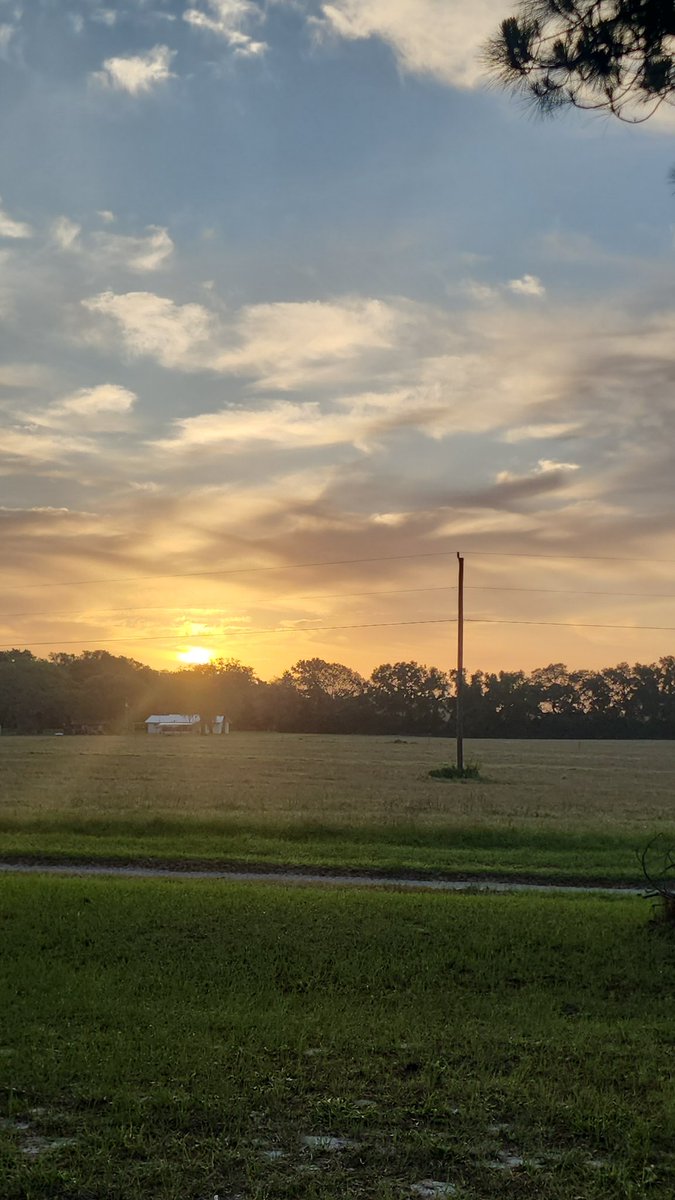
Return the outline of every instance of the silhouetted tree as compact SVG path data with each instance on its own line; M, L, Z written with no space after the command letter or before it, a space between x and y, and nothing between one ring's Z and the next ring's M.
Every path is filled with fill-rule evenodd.
M77 697L77 705L71 719L74 724L103 724L123 730L145 717L148 703L152 697L152 686L155 672L135 660L122 656L115 656L104 650L92 650L79 654L57 653L50 656L51 661L70 682Z
M59 728L72 721L77 709L77 698L74 689L52 663L38 659L28 650L10 650L0 652L0 726L4 729L24 733L40 733L50 728Z
M379 729L386 732L436 735L445 732L448 724L450 699L450 680L448 676L436 668L428 668L413 661L382 665L372 673L369 690L373 703Z
M75 732L83 726L101 723L110 733L129 730L152 712L199 712L207 726L219 712L229 716L236 728L307 732L409 734L420 736L448 736L454 729L453 675L413 662L386 663L376 668L368 682L348 666L315 658L301 660L271 684L260 680L252 669L236 660L219 659L209 664L159 672L130 659L99 650L76 655L61 653L42 660L25 650L0 651L0 724L7 732L38 733L53 729ZM468 737L675 738L675 656L664 656L654 663L630 665L626 662L598 671L569 671L564 664L556 663L528 672L472 673L465 685L465 724Z
M300 700L299 713L304 712L306 727L318 732L350 732L359 726L361 701L366 689L365 680L355 671L339 663L329 662L318 658L300 660L285 674L286 686L293 688Z
M488 723L487 736L509 737L532 736L538 732L538 725L541 715L538 690L524 672L509 672L489 673L485 675L485 702Z
M646 120L663 104L675 103L675 3L671 0L521 0L514 14L502 21L498 32L485 47L485 59L495 78L526 97L541 111L548 114L566 106L607 111L630 123Z

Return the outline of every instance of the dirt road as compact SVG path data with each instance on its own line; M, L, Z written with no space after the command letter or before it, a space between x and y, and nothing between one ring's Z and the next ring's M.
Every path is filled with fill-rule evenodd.
M314 886L348 888L371 888L416 891L501 893L510 892L551 892L581 894L591 891L614 895L644 895L645 889L634 886L622 886L597 880L580 881L569 883L539 879L511 879L503 877L425 878L347 873L308 869L213 867L186 865L163 865L119 863L42 862L18 860L0 862L0 874L44 874L62 876L96 876L184 881L208 880L235 883L263 883L290 886Z

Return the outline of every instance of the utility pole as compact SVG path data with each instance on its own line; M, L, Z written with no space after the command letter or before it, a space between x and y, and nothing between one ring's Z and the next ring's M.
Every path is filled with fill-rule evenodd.
M464 767L463 740L463 726L464 676L464 558L458 552L458 608L457 623L458 627L457 648L456 703L456 765L458 770L462 771Z

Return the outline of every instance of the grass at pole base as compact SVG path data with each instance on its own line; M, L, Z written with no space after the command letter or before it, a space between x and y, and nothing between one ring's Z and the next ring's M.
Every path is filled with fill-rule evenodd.
M468 763L461 767L454 764L446 764L429 771L429 776L438 779L461 780L477 780L481 778L480 773L480 768L478 763Z

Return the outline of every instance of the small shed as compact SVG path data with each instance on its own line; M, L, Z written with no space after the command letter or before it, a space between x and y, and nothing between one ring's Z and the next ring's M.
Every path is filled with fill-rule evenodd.
M207 732L213 734L229 734L230 730L229 719L223 715L216 716L211 722L203 721L200 714L153 714L146 719L145 726L148 734L181 735L198 734L202 732Z

